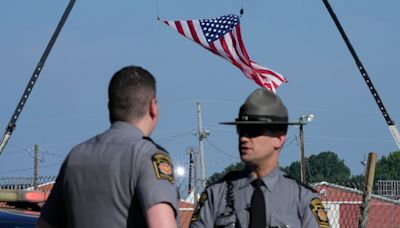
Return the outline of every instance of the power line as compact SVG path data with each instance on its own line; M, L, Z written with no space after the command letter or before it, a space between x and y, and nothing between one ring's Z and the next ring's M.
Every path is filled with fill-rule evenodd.
M239 157L235 156L232 155L224 151L211 142L209 139L206 139L207 142L215 149L221 153L229 157L236 158L234 159L239 159Z
M238 162L239 160L239 158L235 159L231 158L233 159L223 160L222 160L215 162L207 162L206 165L209 166L215 166L226 163L230 162L230 163L234 162Z
M293 136L295 137L288 143L285 143L284 148L283 146L282 150L290 146L291 144L297 140L297 136Z
M364 141L369 142L373 141L378 142L392 142L392 140L378 139L364 138L360 138L342 137L334 137L324 136L307 136L307 138L323 139L332 140L341 140L350 141L348 140L355 141Z
M41 151L44 157L44 155L47 155L59 157L64 157L67 155L65 154L59 153L55 153L51 152L48 150L43 150L43 147Z
M157 143L158 142L160 143L165 141L170 142L175 139L185 136L192 133L195 130L191 130L189 131L175 135L171 136L161 139L157 139Z
M13 170L1 171L0 174L7 173L13 173L26 171L30 171L34 169L35 168L24 168L22 169L17 169ZM54 163L47 165L41 166L38 168L45 168L52 167L58 165L59 165L62 163L60 162L56 163Z

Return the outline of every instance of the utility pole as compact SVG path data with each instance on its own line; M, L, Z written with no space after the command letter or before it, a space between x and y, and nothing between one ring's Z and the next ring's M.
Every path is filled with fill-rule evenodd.
M304 131L303 126L312 121L314 117L314 115L310 113L311 114L303 115L298 119L298 123L300 131L299 135L300 139L300 150L301 154L300 163L300 174L301 181L302 183L306 183L306 165L304 153Z
M304 123L302 122L301 122L299 127L300 129L300 141L301 159L300 163L301 169L301 181L302 183L306 183L306 171L305 167L306 167L305 161L304 150L304 134L303 127Z
M192 190L192 171L193 167L192 169L193 163L193 154L189 152L188 155L189 153L189 175L188 180L189 178L188 185L188 194L190 194Z
M198 188L197 183L198 179L197 170L198 170L197 163L197 159L196 152L194 148L195 147L188 147L187 150L187 155L188 153L190 158L189 169L189 188L188 186L189 194L193 191L193 202L195 206L197 203ZM192 172L192 166L193 168L193 187L191 186L192 180L191 174Z
M38 186L38 159L39 147L36 143L34 146L34 181L33 186L34 184L34 190L37 190Z
M199 147L201 166L201 179L203 191L206 187L206 175L205 171L204 154L203 139L207 138L210 132L206 130L204 132L203 130L202 123L202 119L200 103L198 100L196 103L197 104L198 120L198 129L197 134L199 141Z
M358 226L360 228L365 228L367 227L369 208L370 210L370 203L374 182L375 174L376 160L377 154L373 152L372 152L368 154L368 159L365 181L365 188L363 194L363 200L362 204L360 208L360 216Z

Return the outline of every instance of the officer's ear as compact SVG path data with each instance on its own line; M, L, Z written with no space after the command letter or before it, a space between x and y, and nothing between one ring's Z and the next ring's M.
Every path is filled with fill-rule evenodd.
M150 102L149 108L149 112L150 116L153 120L157 120L159 116L159 109L156 97L153 97Z
M273 142L275 149L277 149L282 148L286 140L286 135L284 134L279 134L273 137Z

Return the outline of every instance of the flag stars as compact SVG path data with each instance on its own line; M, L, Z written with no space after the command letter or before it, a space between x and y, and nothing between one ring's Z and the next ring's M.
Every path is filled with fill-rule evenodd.
M199 23L204 33L207 42L212 42L222 37L226 34L230 32L235 26L239 24L239 21L238 16L234 15L229 15L213 19L201 20L200 19Z

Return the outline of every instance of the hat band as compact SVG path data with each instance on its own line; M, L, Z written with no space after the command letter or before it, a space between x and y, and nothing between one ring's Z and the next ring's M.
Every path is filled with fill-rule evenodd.
M259 121L271 123L286 123L288 122L288 118L286 117L268 116L256 115L240 115L239 118L236 119L236 121Z

